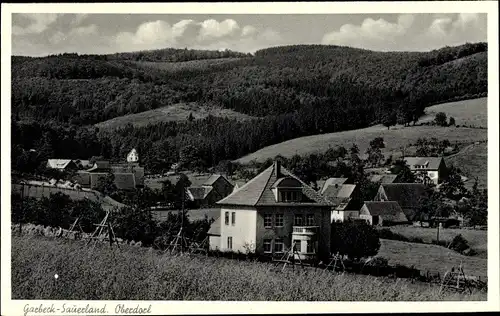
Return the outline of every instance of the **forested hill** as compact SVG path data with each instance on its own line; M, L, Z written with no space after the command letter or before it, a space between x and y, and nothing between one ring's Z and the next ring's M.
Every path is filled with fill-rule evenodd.
M148 156L147 151L154 146L175 148L174 155L189 144L197 146L199 150L211 158L205 164L212 165L223 159L233 159L267 145L301 136L365 127L377 123L410 122L418 119L426 106L456 98L487 92L487 43L476 43L426 52L379 52L338 46L304 45L277 47L257 51L254 56L230 51L218 52L168 49L147 52L127 53L100 56L67 54L42 58L12 57L12 111L14 121L56 122L60 126L81 127L125 115L183 102L214 105L263 118L257 122L239 122L211 117L197 122L170 122L142 128L125 129L111 134L101 132L99 142L103 144L105 139L110 140L105 149L95 149L105 155L121 155L125 147L137 146ZM56 152L55 156L68 156L70 153ZM20 139L20 147L29 146Z

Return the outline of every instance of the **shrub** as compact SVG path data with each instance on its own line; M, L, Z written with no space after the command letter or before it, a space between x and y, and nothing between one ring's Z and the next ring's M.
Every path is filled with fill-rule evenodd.
M447 117L445 113L444 112L440 112L436 114L434 121L436 125L441 126L448 126Z
M467 240L460 234L456 236L455 236L451 242L449 246L449 248L461 253L470 248Z
M449 126L454 126L456 123L454 117L450 117L449 120Z
M358 223L356 222L344 222L342 223L332 223L331 230L331 251L334 253L338 252L342 255L346 255L353 259L357 259L368 256L373 256L377 254L381 244L378 231L371 226L363 222Z

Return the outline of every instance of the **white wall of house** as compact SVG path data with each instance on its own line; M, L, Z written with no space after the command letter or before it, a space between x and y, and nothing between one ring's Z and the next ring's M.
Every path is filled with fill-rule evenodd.
M250 207L246 208L230 207L221 207L221 223L220 250L225 251L238 251L245 252L249 249L255 249L256 239L256 232L257 212L255 208ZM226 212L229 212L229 222L226 224ZM229 237L232 241L232 249L229 248ZM233 224L233 213L235 216L235 220Z
M353 210L341 210L339 211L335 210L331 212L331 221L333 222L338 221L342 221L342 222L347 220L350 218L358 218L359 216L359 211Z
M220 250L220 249L221 241L220 243L221 238L220 236L216 236L212 235L210 236L209 237L209 249L212 250Z
M372 221L373 219L371 215L364 214L360 214L359 217L361 219L367 220L370 225L372 225L373 222Z

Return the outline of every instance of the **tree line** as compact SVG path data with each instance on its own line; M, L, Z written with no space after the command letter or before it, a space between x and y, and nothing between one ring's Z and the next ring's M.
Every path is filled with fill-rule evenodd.
M433 66L420 67L417 62L429 53L384 53L344 47L315 45L296 45L259 51L255 55L201 69L194 68L171 73L122 58L109 60L86 56L56 56L30 59L13 57L12 105L13 167L29 169L47 157L86 159L92 156L101 156L107 159L123 159L132 146L138 148L147 169L157 173L168 169L172 163L180 160L191 161L195 168L215 167L221 161L235 159L266 146L302 136L355 129L381 123L389 128L397 122L407 125L418 120L426 106L455 97L487 91L486 53L468 50L461 46L447 49L456 52L466 49L475 58L467 59L458 68L448 63ZM210 116L204 119L160 123L143 127L124 126L114 130L101 130L94 128L92 124L123 115L142 112L180 102L195 102L219 106L254 116L255 119L244 122Z

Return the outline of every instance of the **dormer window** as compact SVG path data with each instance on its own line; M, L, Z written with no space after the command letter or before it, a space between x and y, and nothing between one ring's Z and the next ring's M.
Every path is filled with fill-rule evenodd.
M272 189L275 194L276 202L298 202L302 201L303 194L302 191L302 183L298 180L292 177L284 177L286 178L281 178L276 181L273 186Z
M297 190L289 190L281 189L280 191L279 189L280 197L280 202L296 202L301 200L301 196L302 192Z

